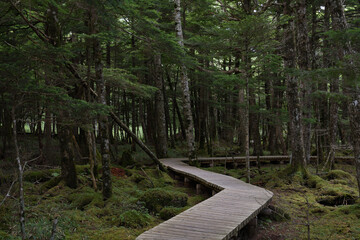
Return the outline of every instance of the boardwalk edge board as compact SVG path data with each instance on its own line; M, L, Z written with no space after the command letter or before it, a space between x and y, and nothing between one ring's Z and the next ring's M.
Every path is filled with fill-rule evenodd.
M204 239L225 240L233 237L253 219L266 207L270 204L273 196L272 192L267 190L244 182L238 179L228 176L203 170L189 165L184 162L188 159L182 158L159 159L165 167L175 173L203 185L218 192L216 194L189 209L166 221L143 233L135 239L139 240L152 239L164 239L164 235L169 240L181 239L186 240L186 239L193 240ZM211 161L211 157L205 159ZM230 209L234 209L233 213ZM214 160L221 160L217 158Z

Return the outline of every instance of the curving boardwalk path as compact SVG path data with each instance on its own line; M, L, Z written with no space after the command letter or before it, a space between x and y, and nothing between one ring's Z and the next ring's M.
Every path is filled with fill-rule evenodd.
M258 213L268 205L272 198L273 193L264 189L244 182L229 176L211 172L190 166L183 162L186 158L175 158L173 159L161 159L161 162L169 169L177 174L185 177L185 180L190 179L207 187L220 192L200 203L174 217L145 232L136 238L139 240L147 239L160 240L192 240L205 239L209 240L214 239L230 239L237 236L240 230L248 223L257 216Z

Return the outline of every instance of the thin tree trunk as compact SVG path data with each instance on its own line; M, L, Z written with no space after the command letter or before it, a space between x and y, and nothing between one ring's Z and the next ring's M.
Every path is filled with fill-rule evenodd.
M155 85L158 89L155 94L156 121L156 138L157 138L155 143L157 155L160 158L165 158L167 155L167 147L166 124L165 107L164 102L163 87L163 83L161 69L161 55L156 53L155 52L154 59L154 71L153 75L155 81Z
M356 167L356 177L358 185L359 193L359 198L360 196L360 86L356 86L353 95L352 99L349 105L349 113L350 119L351 135L353 148L355 165Z
M96 155L96 150L94 151L93 141L92 140L91 131L88 130L86 133L86 137L87 141L89 155L90 173L91 178L94 190L97 191L97 187L96 180L94 172L95 163Z
M108 115L99 115L99 136L101 144L102 168L102 178L103 184L102 193L104 199L109 199L112 195L112 185L110 167L110 147L108 123ZM101 45L98 39L94 37L93 41L95 69L95 81L97 86L98 92L98 103L106 106L107 102L106 86L103 76L102 52ZM98 17L95 9L92 8L92 17L94 21L94 28L92 33L97 33L97 27Z
M27 239L26 238L25 225L25 207L24 196L23 175L24 171L23 167L21 163L19 148L17 138L17 123L16 119L15 106L13 106L12 109L11 113L13 124L13 137L16 154L16 159L18 166L18 170L19 170L18 174L19 190L19 200L20 220L20 224L21 236L23 240Z

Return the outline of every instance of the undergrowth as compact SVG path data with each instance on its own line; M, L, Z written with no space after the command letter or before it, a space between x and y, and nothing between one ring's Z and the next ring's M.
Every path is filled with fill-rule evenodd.
M305 172L296 172L290 175L285 165L263 165L260 170L256 168L251 168L251 183L265 188L275 193L270 207L272 208L272 215L260 218L259 222L260 226L259 239L307 239L307 229L306 225L310 223L310 231L311 239L360 239L360 204L359 195L356 183L354 168L348 165L337 165L335 170L318 175L315 174L315 169L310 166ZM234 169L227 169L223 165L204 169L232 176L239 179L245 180L246 173L244 168ZM309 222L306 215L309 214Z
M153 168L133 169L124 169L125 176L113 176L113 196L104 202L100 191L96 191L92 188L88 165L76 166L80 183L78 189L71 189L65 186L59 177L59 170L43 170L26 173L25 183L26 225L28 239L49 239L51 234L52 222L56 217L58 221L56 239L134 239L141 233L148 229L196 204L205 199L206 195L195 195L193 189L177 186L175 181L165 173ZM19 232L17 199L9 199L0 208L0 239L18 239ZM168 196L168 201L162 202L157 200L158 196ZM101 182L97 183L101 186Z

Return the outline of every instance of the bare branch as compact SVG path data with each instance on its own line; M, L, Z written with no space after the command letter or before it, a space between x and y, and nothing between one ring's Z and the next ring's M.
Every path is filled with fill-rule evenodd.
M17 180L14 180L11 185L7 193L1 202L0 205L1 207L4 203L5 201L8 197L12 197L11 196L10 194L13 186L16 181Z

